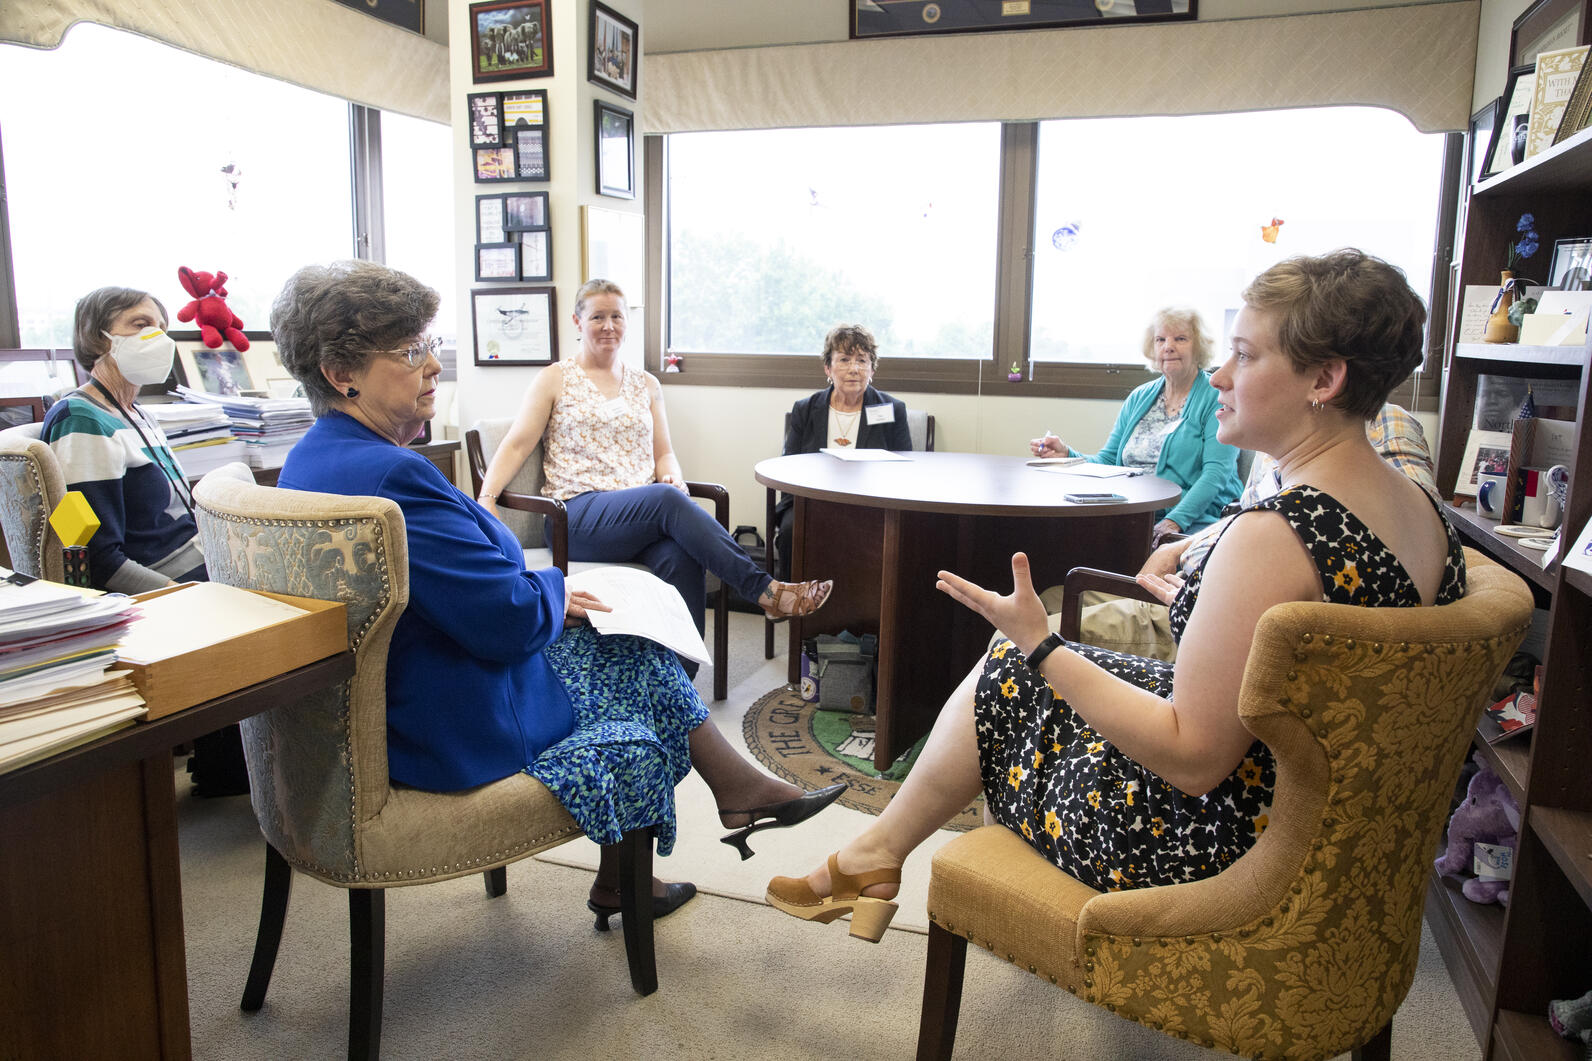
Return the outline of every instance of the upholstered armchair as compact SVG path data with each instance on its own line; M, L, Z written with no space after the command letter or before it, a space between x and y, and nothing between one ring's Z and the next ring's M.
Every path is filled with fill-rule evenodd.
M524 546L527 569L555 566L566 574L597 566L643 566L635 564L598 564L569 561L567 513L562 501L540 495L543 483L542 449L539 443L495 502L501 517ZM477 420L466 433L465 446L470 465L474 494L479 497L487 466L512 425L512 418ZM720 591L714 604L712 659L714 700L723 700L727 697L728 595ZM715 519L728 530L729 499L727 490L720 484L687 481L689 496L713 502Z
M467 791L434 794L394 784L388 778L385 695L387 653L394 626L408 602L407 549L403 516L392 500L291 491L253 485L212 472L195 489L197 519L211 579L231 585L343 603L347 610L348 643L357 663L349 682L242 722L254 810L268 847L259 934L241 1008L251 1012L262 1006L276 957L294 870L349 891L351 938L350 1057L376 1057L379 1051L383 983L385 890L484 872L489 897L504 894L507 864L582 835L564 808L541 783L523 772ZM621 912L633 986L643 995L657 989L652 943L651 831L627 834L622 849Z
M935 853L929 890L930 941L917 1057L950 1058L968 940L1096 1005L1169 1034L1252 1058L1326 1058L1351 1049L1357 1057L1388 1057L1392 1018L1415 975L1428 871L1480 710L1529 622L1533 599L1518 576L1467 549L1468 589L1463 600L1441 607L1374 609L1314 603L1277 605L1262 616L1249 656L1238 707L1245 726L1276 754L1277 783L1269 824L1253 847L1223 873L1196 883L1100 894L1067 875L1002 826L988 826L963 835Z
M30 423L0 431L0 529L3 533L7 566L23 574L58 582L65 580L62 544L47 520L66 493L64 477L52 451L40 438L40 424Z

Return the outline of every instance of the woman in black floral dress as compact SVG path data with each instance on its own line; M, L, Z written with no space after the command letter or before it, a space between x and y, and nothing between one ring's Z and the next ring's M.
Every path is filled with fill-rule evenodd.
M1237 716L1238 695L1256 623L1267 608L1290 601L1322 601L1388 608L1448 603L1465 591L1459 542L1428 497L1369 446L1364 424L1421 360L1424 308L1397 268L1354 250L1322 257L1289 259L1266 271L1249 286L1232 331L1230 356L1211 379L1221 396L1219 440L1276 457L1284 490L1235 517L1188 585L1144 575L1140 580L1168 600L1180 646L1176 665L1065 642L1049 631L1023 553L1012 557L1014 592L1003 596L941 571L940 588L984 616L1007 635L952 694L906 784L874 823L804 878L775 878L768 887L769 903L803 919L827 922L851 912L853 935L877 940L889 922L905 856L983 790L991 815L1068 873L1101 890L1177 883L1212 876L1245 852L1265 826L1275 780L1271 753L1248 733Z

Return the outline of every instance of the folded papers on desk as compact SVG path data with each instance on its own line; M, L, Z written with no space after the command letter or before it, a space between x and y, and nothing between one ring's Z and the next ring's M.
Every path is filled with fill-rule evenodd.
M216 583L187 583L137 596L140 614L120 646L118 666L128 668L138 689L149 705L149 719L155 719L268 679L347 649L346 610L344 604L247 590Z

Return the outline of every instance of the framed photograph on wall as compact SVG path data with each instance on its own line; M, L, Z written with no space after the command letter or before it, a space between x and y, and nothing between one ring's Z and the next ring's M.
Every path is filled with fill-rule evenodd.
M479 282L494 281L518 281L520 265L519 256L520 245L514 241L495 244L479 245L475 247L476 259L475 279Z
M633 199L636 193L634 157L634 114L624 109L597 99L595 106L596 189L598 194L620 198Z
M476 196L477 223L476 228L476 244L494 244L507 242L505 222L505 197L500 195Z
M1570 47L1589 42L1589 11L1592 7L1592 0L1535 0L1512 23L1509 56L1509 66L1532 65L1540 52Z
M547 94L545 90L528 90L501 93L503 127L509 130L528 127L545 127L547 114L546 105Z
M1592 288L1592 237L1556 239L1550 272L1549 287L1561 290L1580 291Z
M637 24L606 5L592 0L590 14L588 66L587 81L621 94L633 100L637 97L637 87L639 33Z
M473 81L477 83L549 76L553 74L552 37L549 0L491 0L469 5Z
M515 193L504 196L505 210L504 227L506 231L517 232L544 230L548 228L548 192L532 192L530 193Z
M475 182L512 181L517 180L515 150L512 146L474 148L475 170Z
M517 162L516 166L517 180L545 181L550 179L547 158L545 128L515 127L510 130Z
M1197 0L1140 0L1136 3L1101 1L1057 4L1054 0L1023 2L948 3L943 0L893 0L884 4L870 0L851 0L850 7L850 39L1057 27L1112 26L1154 22L1189 20L1197 18Z
M552 282L552 257L550 232L544 229L539 231L527 231L520 233L520 280L528 282Z
M503 143L502 132L501 98L495 93L480 93L467 95L467 106L470 122L471 147L499 146Z
M520 287L471 290L471 310L475 346L473 362L477 365L547 365L557 360L555 291L552 286Z

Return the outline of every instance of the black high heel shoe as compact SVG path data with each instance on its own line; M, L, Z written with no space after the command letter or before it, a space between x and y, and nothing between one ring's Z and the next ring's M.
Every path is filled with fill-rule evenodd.
M697 890L694 884L690 882L667 883L664 896L651 896L653 919L663 918L678 909L695 896ZM609 919L621 915L621 906L605 906L588 899L587 908L596 915L595 930L601 932L609 931Z
M737 848L743 861L750 858L754 853L747 844L747 837L762 829L794 826L812 817L835 801L848 785L843 782L818 790L810 791L794 799L747 810L722 810L720 815L747 814L752 817L748 824L736 832L721 838L722 842Z

